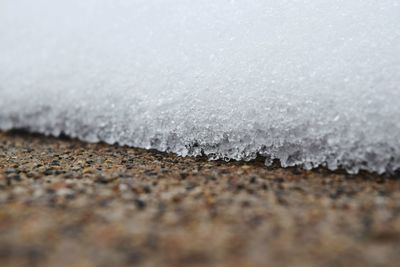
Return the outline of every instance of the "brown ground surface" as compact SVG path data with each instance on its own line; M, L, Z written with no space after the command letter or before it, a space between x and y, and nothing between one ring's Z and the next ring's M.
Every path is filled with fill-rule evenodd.
M20 133L0 133L0 266L177 266L305 266L400 266L400 179L395 177L380 177L369 174L352 176L319 170L310 172L293 169L267 168L260 162L246 163L209 162L203 159L184 158L138 149L97 144L86 144L75 140L59 139Z

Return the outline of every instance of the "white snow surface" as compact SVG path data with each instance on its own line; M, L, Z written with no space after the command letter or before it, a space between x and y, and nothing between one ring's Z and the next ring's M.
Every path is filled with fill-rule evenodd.
M400 169L400 0L109 0L0 0L0 129L22 128L56 136L62 133L91 142L101 141L176 153L183 156L207 155L210 159L249 160L262 155L268 164L277 158L284 167L300 165L308 169L323 166L333 170L342 168L353 174L363 170L380 173L390 173Z

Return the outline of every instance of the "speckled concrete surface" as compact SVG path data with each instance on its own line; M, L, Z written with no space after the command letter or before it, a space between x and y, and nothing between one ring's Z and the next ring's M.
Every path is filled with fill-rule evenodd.
M395 266L400 263L400 177L384 177L368 174L352 176L322 170L309 172L294 169L266 168L261 162L241 163L209 162L203 159L184 158L138 149L100 144L86 144L75 140L61 139L14 132L0 134L0 266L209 266Z

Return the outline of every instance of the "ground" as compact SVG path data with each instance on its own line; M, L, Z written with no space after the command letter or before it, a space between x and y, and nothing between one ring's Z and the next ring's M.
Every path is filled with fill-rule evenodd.
M55 138L16 132L0 133L0 267L15 266L189 266L294 266L298 267L327 266L397 266L400 261L400 178L395 175L385 177L365 173L355 176L323 170L307 171L297 169L267 168L261 161L249 162L210 162L202 158L183 158L173 155L140 149L99 144L87 144L76 140Z

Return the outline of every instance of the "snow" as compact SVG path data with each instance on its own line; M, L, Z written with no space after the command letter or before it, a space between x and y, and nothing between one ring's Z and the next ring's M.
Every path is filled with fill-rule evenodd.
M177 153L183 156L207 155L211 159L250 160L258 156L266 157L267 165L277 158L284 167L300 165L308 169L324 166L332 170L343 168L352 173L364 170L380 173L392 172L400 168L400 2L396 0L302 0L282 1L260 0L61 0L2 0L0 4L0 129L22 128L56 136L62 133L91 142L102 141Z

